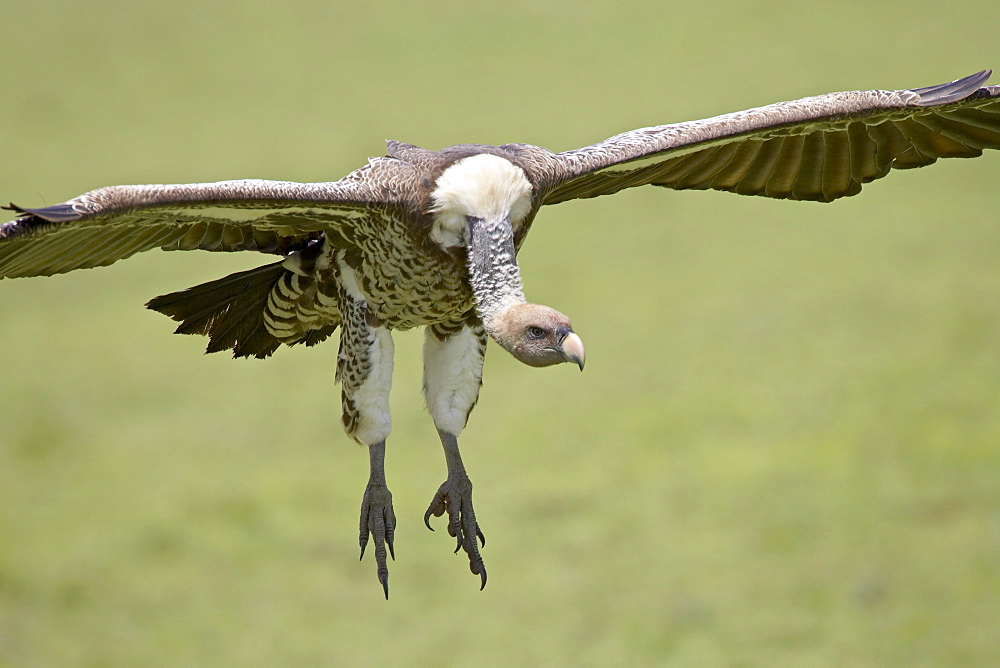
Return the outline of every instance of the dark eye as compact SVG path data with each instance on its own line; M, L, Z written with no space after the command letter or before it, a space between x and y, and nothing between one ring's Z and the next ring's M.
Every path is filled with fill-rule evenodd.
M540 327L534 326L529 326L526 330L528 337L532 339L541 339L545 337L546 333L544 329Z

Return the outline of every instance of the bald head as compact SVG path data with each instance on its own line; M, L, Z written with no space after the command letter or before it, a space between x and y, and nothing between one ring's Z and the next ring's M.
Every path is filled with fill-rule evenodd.
M576 363L583 370L585 353L582 341L572 330L569 319L561 313L547 306L523 302L509 308L495 320L495 330L490 333L499 344L521 362L534 367L544 367L566 362Z

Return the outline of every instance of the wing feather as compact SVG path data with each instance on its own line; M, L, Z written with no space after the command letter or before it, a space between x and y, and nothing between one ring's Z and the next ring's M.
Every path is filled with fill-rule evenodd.
M862 184L884 176L880 171L876 158L877 150L877 144L869 133L866 125L862 122L854 122L849 125L847 131L848 138L851 149L851 171L852 181L850 189L847 194L852 195L860 192Z
M775 104L698 121L637 129L580 149L555 154L546 175L544 204L616 193L624 188L650 184L678 189L713 189L776 198L827 201L859 193L863 184L884 176L893 168L904 169L930 165L940 158L977 157L985 149L1000 148L1000 86L981 87L992 73L988 70L945 84L909 90L888 91L878 90L835 93Z
M906 153L912 150L909 144L899 131L895 124L887 121L876 125L871 125L867 128L870 137L875 141L876 147L875 161L880 175L887 174L895 159L906 160Z
M733 191L739 194L748 195L758 195L762 193L768 180L773 172L781 150L781 141L757 141L760 145L754 158L744 175Z
M736 149L728 164L716 174L708 186L713 189L722 190L733 192L745 176L759 154L764 142L756 141L749 141L734 144L733 145Z
M826 153L826 145L824 133L815 132L804 136L801 148L801 158L799 167L795 172L790 198L795 199L807 198L812 193L823 195L823 175Z
M845 192L849 189L852 177L851 166L851 150L849 137L845 131L840 133L825 133L821 135L824 143L822 150L825 156L819 189L823 194L824 200L831 200L840 192Z
M713 181L724 168L729 164L738 148L738 144L730 144L718 147L711 151L705 152L709 155L696 168L685 171L683 177L675 181L672 187L679 189L692 188L704 183Z
M798 170L803 160L803 147L805 139L805 135L796 135L788 137L781 138L781 148L769 179L765 184L764 193L767 197L784 198L788 196L798 174Z

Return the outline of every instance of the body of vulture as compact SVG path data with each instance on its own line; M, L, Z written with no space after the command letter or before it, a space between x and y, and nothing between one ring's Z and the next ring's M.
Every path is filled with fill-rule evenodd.
M97 189L58 205L35 209L12 206L17 218L0 226L0 278L43 276L110 264L144 250L255 251L278 256L272 263L149 301L148 306L180 322L177 332L207 335L209 352L232 350L236 357L267 357L282 344L316 344L340 329L337 376L342 384L343 424L348 434L369 449L371 471L361 508L361 552L372 537L379 580L388 598L387 550L392 554L395 518L382 464L390 425L388 401L393 361L392 330L425 326L423 395L444 447L448 473L424 516L448 514L448 529L484 586L487 576L477 541L484 540L472 506L472 485L462 463L457 440L478 397L487 336L527 365L542 367L569 361L584 368L584 348L566 316L551 308L526 302L515 257L540 207L576 198L590 198L641 185L723 190L740 194L826 202L859 193L863 184L887 175L891 170L926 166L943 157L978 157L984 149L1000 149L1000 87L982 87L991 72L986 71L946 84L909 90L832 93L691 122L637 129L583 148L560 153L525 144L452 146L438 152L389 141L387 153L338 181L308 184L251 180L199 184L118 186Z

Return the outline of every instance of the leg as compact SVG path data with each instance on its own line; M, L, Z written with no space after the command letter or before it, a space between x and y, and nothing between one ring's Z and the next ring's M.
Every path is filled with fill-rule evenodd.
M481 327L464 325L459 329L431 326L426 329L424 352L424 393L428 408L435 423L444 449L448 472L448 479L441 485L424 516L425 525L430 528L429 517L449 513L448 532L457 539L456 552L463 548L470 559L470 571L481 576L481 588L485 587L487 576L485 567L479 552L478 537L485 547L485 539L477 523L472 503L472 485L461 458L457 437L463 429L478 397L486 344L485 334Z
M395 523L391 494L386 484L384 472L385 443L390 431L389 396L393 363L393 343L388 328L381 326L368 312L366 302L343 289L339 298L342 318L341 343L336 374L342 385L343 424L347 433L359 443L368 446L370 459L370 476L363 498L360 520L359 542L363 559L369 536L373 538L378 578L388 600L388 570L386 562L386 547L394 560L393 542Z

